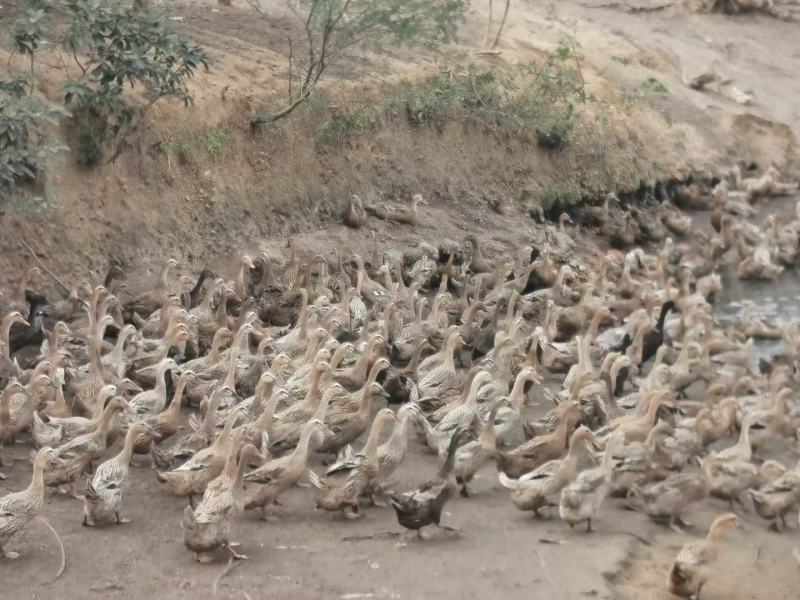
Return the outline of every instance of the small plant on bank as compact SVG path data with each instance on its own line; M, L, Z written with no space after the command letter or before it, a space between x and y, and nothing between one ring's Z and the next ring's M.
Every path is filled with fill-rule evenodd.
M469 2L465 0L285 0L302 21L305 34L305 49L301 57L295 57L293 41L289 42L288 100L285 106L273 111L262 111L251 118L251 128L284 118L309 99L327 68L344 54L360 45L368 45L378 48L389 43L419 46L435 46L452 39L458 25L463 21ZM250 0L253 8L263 15L259 0Z

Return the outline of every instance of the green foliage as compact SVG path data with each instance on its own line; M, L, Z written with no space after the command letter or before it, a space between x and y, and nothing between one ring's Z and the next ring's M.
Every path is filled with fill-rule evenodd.
M39 48L46 34L47 18L51 8L49 0L27 0L20 3L19 12L12 29L12 40L15 50L20 53L32 57Z
M645 105L659 112L664 119L668 126L672 127L673 121L671 113L663 107L659 107L661 99L668 94L668 90L665 85L653 77L649 77L638 86L632 89L623 89L619 94L619 99L623 107L630 109L639 105Z
M172 139L162 143L161 148L169 158L177 161L182 164L190 164L195 160L201 157L204 152L210 161L220 160L229 154L232 146L232 140L228 129L222 125L214 125L193 133L180 132Z
M612 54L611 59L612 60L626 66L630 64L631 61L628 57L620 55L613 55Z
M174 32L163 15L157 12L136 11L129 7L97 0L62 0L69 16L66 44L88 57L85 65L77 61L83 74L79 79L67 81L63 89L65 102L75 115L71 127L78 163L87 166L97 165L109 156L114 159L121 149L120 144L139 124L150 107L161 98L173 96L187 105L193 100L186 83L200 66L208 67L209 57L197 45ZM141 87L148 99L143 103L135 103L123 94L126 84L131 88Z
M68 114L63 108L52 104L36 96L25 94L29 78L17 77L7 80L0 80L0 208L2 208L14 188L20 184L34 181L41 173L48 158L56 155L68 148L54 140L50 129L58 123L59 118Z

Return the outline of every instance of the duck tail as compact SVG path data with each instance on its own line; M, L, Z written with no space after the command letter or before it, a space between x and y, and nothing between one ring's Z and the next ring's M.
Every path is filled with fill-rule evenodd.
M320 479L320 478L313 470L309 469L307 471L307 477L310 483L316 488L320 490L324 490L328 486L326 486L324 481Z
M170 466L170 462L162 450L157 445L154 440L151 440L149 448L150 453L153 464L157 467L165 469ZM163 483L162 474L158 472L157 476L158 480Z
M500 484L505 488L514 491L518 490L518 480L511 478L504 473L499 471L498 477Z

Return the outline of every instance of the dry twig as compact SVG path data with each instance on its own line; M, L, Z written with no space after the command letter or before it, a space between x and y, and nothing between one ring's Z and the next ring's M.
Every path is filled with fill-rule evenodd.
M52 533L56 539L59 545L61 556L61 562L60 567L53 580L54 581L60 578L65 570L66 562L66 558L64 546L62 540L46 518L42 516L37 517Z

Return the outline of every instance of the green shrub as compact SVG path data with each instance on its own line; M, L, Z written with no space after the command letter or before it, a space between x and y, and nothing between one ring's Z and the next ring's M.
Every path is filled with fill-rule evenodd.
M581 198L580 192L574 184L562 183L544 186L539 192L538 195L539 204L545 214L552 219L556 219L561 213L578 203Z
M203 135L205 149L208 156L213 160L215 160L227 155L231 147L231 139L228 130L224 127L219 125L210 128L205 131Z

